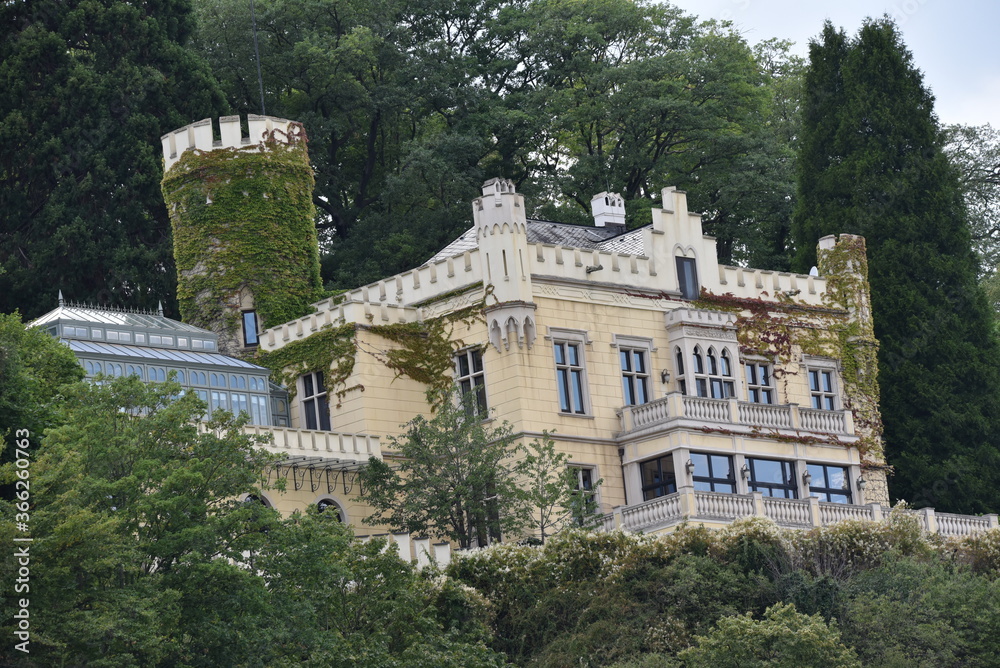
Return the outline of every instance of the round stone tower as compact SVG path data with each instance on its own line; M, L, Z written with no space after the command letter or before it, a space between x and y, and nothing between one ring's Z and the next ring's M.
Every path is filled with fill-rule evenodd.
M311 312L310 304L320 298L321 288L317 239L312 198L314 180L302 124L270 117L252 115L248 117L249 138L242 135L239 116L221 117L217 134L208 118L162 136L165 172L161 189L171 218L178 282L178 297L183 321L218 333L221 352L242 356L255 349L262 329L286 322Z

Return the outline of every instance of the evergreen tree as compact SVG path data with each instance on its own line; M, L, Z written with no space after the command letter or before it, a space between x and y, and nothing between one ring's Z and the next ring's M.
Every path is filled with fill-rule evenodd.
M896 469L889 486L895 497L953 512L995 512L1000 506L996 491L1000 475L1000 453L990 427L998 417L998 349L992 331L989 308L976 282L977 267L957 176L943 151L931 96L891 20L869 20L852 41L827 23L820 40L811 44L810 69L807 75L802 148L799 161L799 200L794 223L799 271L814 263L816 239L826 234L846 232L862 234L867 240L875 333L880 341L879 367L887 461Z
M189 122L224 111L224 98L201 60L182 46L192 28L188 0L147 0L139 3L116 0L14 0L0 4L0 145L0 269L0 313L20 308L27 318L37 316L55 305L57 289L63 289L68 299L152 308L162 299L170 309L175 283L169 223L158 184L162 178L160 136Z

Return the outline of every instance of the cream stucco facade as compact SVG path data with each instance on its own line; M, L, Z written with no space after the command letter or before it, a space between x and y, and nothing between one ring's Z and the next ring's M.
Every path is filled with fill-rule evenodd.
M700 216L687 211L686 194L669 187L662 191L663 208L653 210L653 224L638 230L601 228L600 212L588 247L571 242L589 229L526 219L524 200L509 181L494 178L472 204L475 227L423 266L316 304L316 313L261 333L261 349L272 352L334 326L356 325L356 361L342 397L328 401L333 431L393 437L417 414L429 414L424 385L385 367L377 353L398 345L372 331L372 325L419 322L485 303L472 328L456 330L455 351L480 350L487 403L494 418L508 421L527 441L548 431L572 463L604 481L596 494L609 526L627 510L656 504L658 499L688 499L684 517L699 518L693 501L728 494L753 504L754 495L800 500L801 512L809 512L809 497L853 506L888 503L877 424L858 425L851 407L861 403L850 392L836 348L806 351L797 341L750 354L743 328L761 323L742 303L786 330L821 331L832 341L850 323L867 317L867 281L859 273L851 284L861 291L857 308L833 306L827 292L828 276L779 273L718 265L714 240L702 233ZM313 493L289 488L274 504L285 511L314 501ZM353 524L364 514L340 485L334 495ZM304 426L302 392L290 403L293 427ZM667 528L680 520L674 516L637 527L647 531ZM766 374L748 386L747 363ZM837 241L827 237L822 246L834 250ZM566 243L539 240L561 235ZM816 471L829 477L819 484ZM726 296L713 302L705 295Z

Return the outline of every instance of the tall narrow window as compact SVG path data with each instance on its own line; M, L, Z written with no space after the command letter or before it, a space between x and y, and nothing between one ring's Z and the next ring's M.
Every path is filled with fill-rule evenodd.
M485 384L485 376L481 349L473 348L458 352L456 356L456 381L464 398L468 395L473 395L472 407L476 415L483 419L488 418L488 409Z
M302 375L302 397L303 415L306 429L327 431L331 429L330 423L328 397L324 382L323 372L314 372Z
M770 366L765 364L753 363L745 363L745 369L749 401L755 403L760 403L771 404L775 403L774 398L774 391L771 381L771 373Z
M579 525L584 525L590 517L597 512L598 505L595 486L596 482L594 469L590 467L572 466L571 468L576 475L577 482L576 486L579 502L574 509L574 522Z
M647 357L647 351L643 349L625 348L619 348L619 354L625 405L637 405L646 403L650 400L649 393L649 379Z
M687 394L687 384L685 376L684 359L683 353L681 352L680 348L675 348L675 355L676 367L675 371L679 378L678 384L681 394Z
M835 410L835 394L833 376L833 371L822 369L810 369L808 372L811 396L811 404L813 408L827 410Z
M579 342L557 341L553 344L557 376L558 395L561 413L586 414L584 369Z
M243 334L245 347L259 346L258 333L258 325L257 316L255 311L245 311L242 313L243 319Z
M676 257L676 265L678 278L679 290L683 299L694 300L700 298L700 285L698 281L696 262L694 258Z

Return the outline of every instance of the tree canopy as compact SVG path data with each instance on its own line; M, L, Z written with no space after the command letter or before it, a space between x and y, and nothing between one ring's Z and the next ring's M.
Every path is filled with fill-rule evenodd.
M159 300L172 310L175 283L169 223L158 184L162 176L160 136L192 121L225 111L225 99L201 60L183 46L194 25L187 0L128 2L121 0L16 0L0 4L0 86L5 91L0 102L0 214L4 221L0 241L0 313L20 308L27 317L34 317L53 307L60 287L70 300L155 309Z
M893 24L889 20L868 21L852 40L828 23L819 40L810 44L810 66L806 75L797 203L793 222L799 271L806 271L814 262L816 241L823 235L846 232L864 235L867 241L875 334L879 341L879 379L887 461L896 469L889 486L893 495L921 505L936 505L954 512L997 511L1000 455L993 425L1000 415L995 397L1000 388L1000 361L989 308L977 281L977 267L958 178L943 150L931 96Z
M691 189L692 207L707 211L706 228L719 237L723 261L750 261L787 269L786 249L755 232L786 225L794 155L789 149L799 65L779 42L753 49L728 25L700 24L669 4L623 0L495 0L480 2L323 0L311 3L265 0L256 5L267 112L303 121L309 133L317 177L316 200L325 250L324 279L338 287L352 287L420 264L472 224L469 205L485 179L498 174L514 180L536 216L568 222L588 222L591 196L608 189L624 194L633 226L646 223L659 190L668 183ZM252 66L250 18L243 4L232 0L196 0L200 27L194 45L219 77L234 110L257 112L260 104Z

